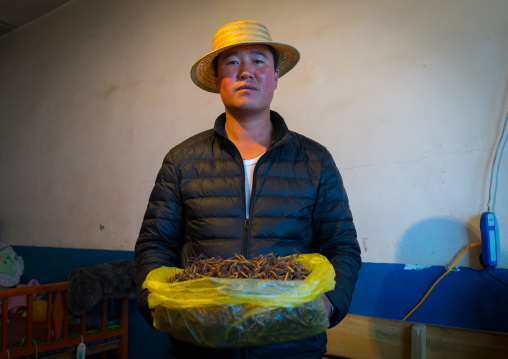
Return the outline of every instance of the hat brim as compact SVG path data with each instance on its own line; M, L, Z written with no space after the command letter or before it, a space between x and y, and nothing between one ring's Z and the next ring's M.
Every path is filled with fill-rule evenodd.
M290 45L275 42L263 41L264 42L254 41L241 42L222 47L207 54L199 59L191 68L191 76L192 80L197 86L206 91L214 93L219 93L216 87L216 82L215 71L213 67L213 60L221 53L230 48L245 45L258 44L267 45L273 47L277 53L278 57L278 61L279 77L281 77L292 69L298 62L300 58L300 54L297 49Z

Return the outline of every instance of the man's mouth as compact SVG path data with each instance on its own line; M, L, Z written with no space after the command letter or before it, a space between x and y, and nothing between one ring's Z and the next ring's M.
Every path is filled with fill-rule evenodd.
M244 90L256 90L256 87L250 84L246 84L239 86L237 89L237 91Z

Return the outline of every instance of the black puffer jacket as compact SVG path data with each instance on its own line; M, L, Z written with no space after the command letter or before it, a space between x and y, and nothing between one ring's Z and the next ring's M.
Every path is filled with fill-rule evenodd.
M165 158L151 195L135 250L135 260L137 268L138 307L148 323L153 324L147 304L147 291L140 287L150 271L161 266L184 267L188 258L203 253L208 257L229 257L237 253L249 258L272 252L281 256L294 254L295 250L301 253L321 253L329 259L336 271L336 288L327 295L338 311L330 321L333 327L347 314L361 262L356 233L341 177L329 152L321 145L299 134L289 131L281 116L272 111L271 119L274 126L275 140L258 161L254 173L248 220L245 214L245 200L244 169L241 154L225 134L225 114L217 118L214 129L195 135L172 149ZM289 343L224 351L204 349L176 341L172 341L172 350L183 358L215 358L275 358L318 358L326 349L326 332L316 336Z

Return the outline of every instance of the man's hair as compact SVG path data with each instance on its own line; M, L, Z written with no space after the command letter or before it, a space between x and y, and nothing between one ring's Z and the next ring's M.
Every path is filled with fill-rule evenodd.
M272 54L274 61L274 71L276 71L278 66L278 55L276 51L273 47L269 45L266 45ZM216 79L218 76L218 63L220 55L220 54L213 59L212 63Z

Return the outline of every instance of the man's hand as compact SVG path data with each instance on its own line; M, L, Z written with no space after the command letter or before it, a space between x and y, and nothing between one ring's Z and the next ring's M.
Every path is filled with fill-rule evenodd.
M324 304L327 313L327 317L329 318L331 313L331 305L330 301L326 295L325 294L321 294Z

